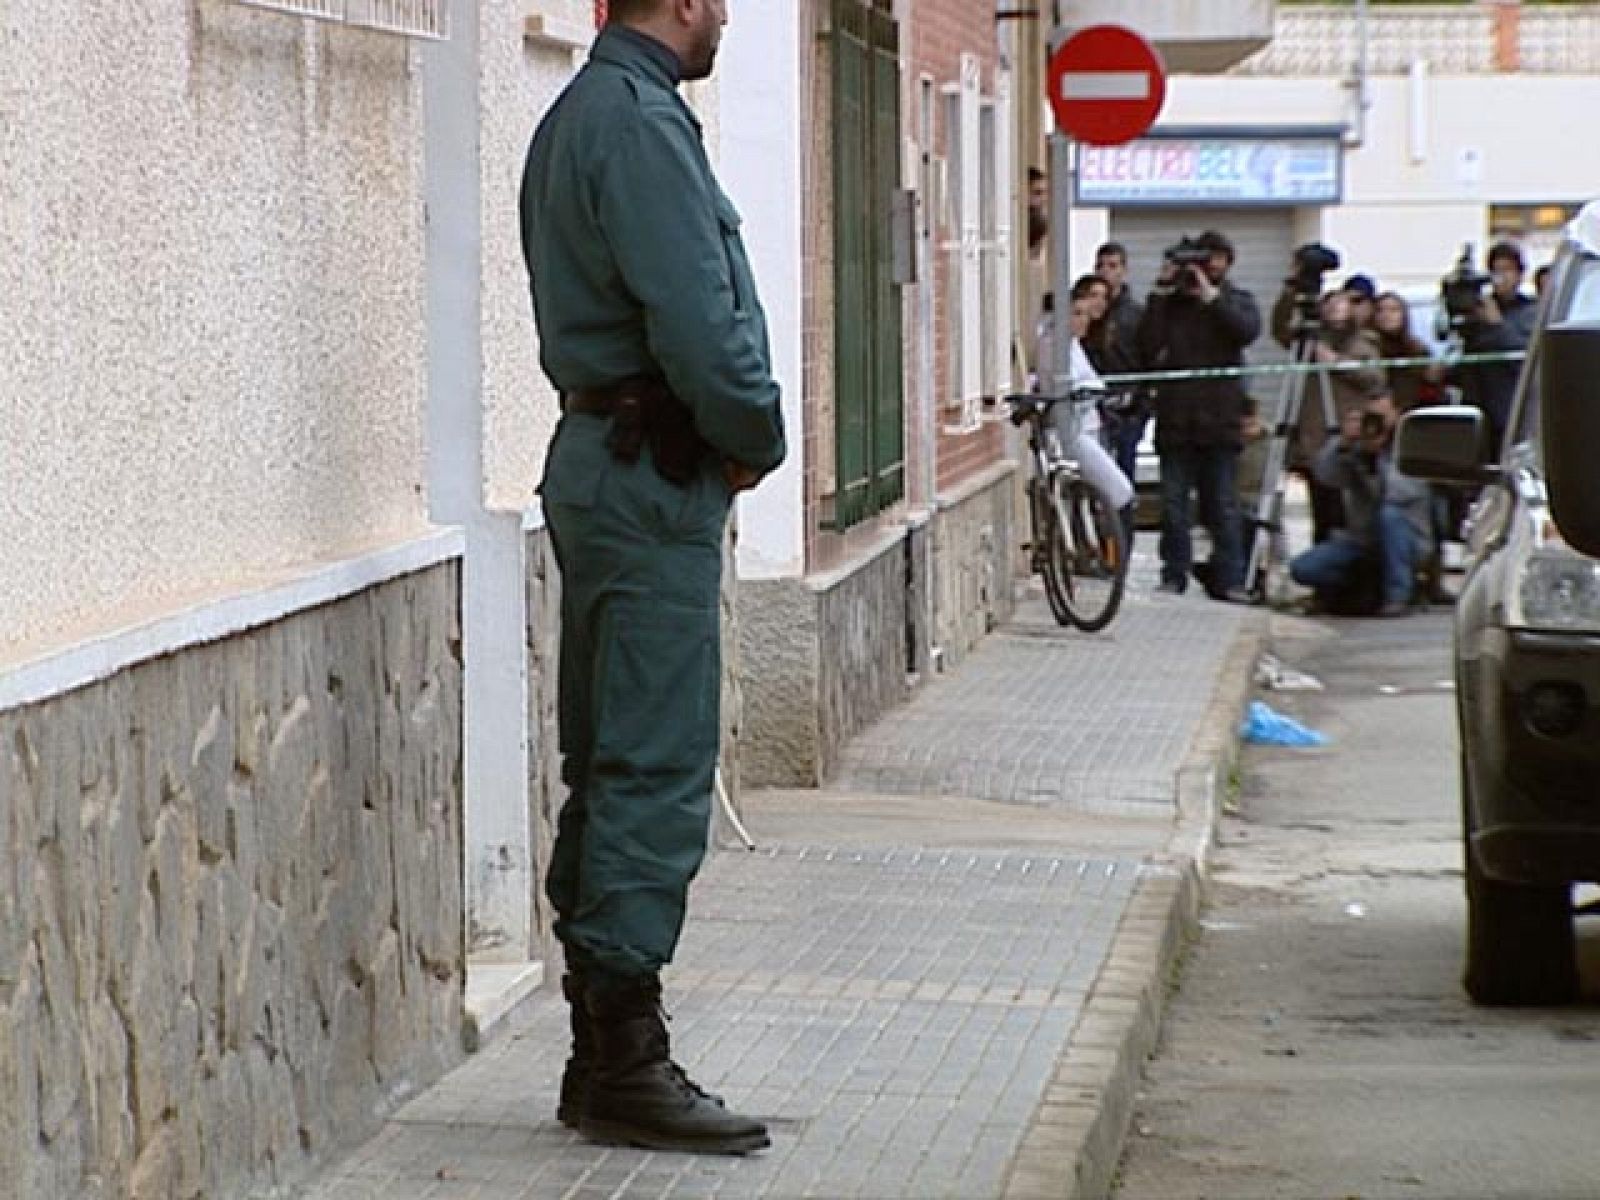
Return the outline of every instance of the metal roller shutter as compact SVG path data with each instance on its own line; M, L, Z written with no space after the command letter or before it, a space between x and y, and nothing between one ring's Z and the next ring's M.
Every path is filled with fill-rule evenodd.
M1294 244L1293 209L1235 209L1112 210L1110 221L1111 239L1122 242L1128 249L1130 285L1141 299L1147 294L1160 263L1163 250L1185 235L1194 236L1207 229L1217 229L1233 241L1237 257L1229 279L1252 293L1262 311L1263 335L1246 353L1251 364L1284 362L1288 354L1266 332L1270 311L1288 269ZM1251 385L1261 412L1273 413L1282 386L1281 377L1267 377Z

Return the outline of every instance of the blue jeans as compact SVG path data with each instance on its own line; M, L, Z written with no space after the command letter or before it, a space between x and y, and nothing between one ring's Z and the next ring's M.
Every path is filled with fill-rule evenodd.
M1142 438L1148 417L1136 418L1124 415L1117 418L1112 426L1112 451L1117 464L1130 481L1134 480L1138 445Z
M1354 540L1341 531L1297 556L1290 562L1290 574L1295 581L1321 592L1343 588L1352 581L1355 571L1364 560L1376 558L1380 567L1383 602L1386 606L1408 603L1412 594L1415 570L1424 549L1402 511L1386 504L1379 511L1376 544L1365 544Z
M1159 551L1162 562L1161 581L1186 588L1192 560L1190 492L1198 493L1200 520L1211 536L1212 550L1208 592L1218 596L1242 584L1241 530L1236 491L1238 450L1232 446L1166 448L1160 451L1162 526Z

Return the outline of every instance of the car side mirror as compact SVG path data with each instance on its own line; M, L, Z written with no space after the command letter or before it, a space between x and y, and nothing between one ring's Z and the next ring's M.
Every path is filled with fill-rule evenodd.
M1600 410L1600 322L1575 322L1549 326L1543 334L1540 370L1541 437L1551 515L1566 542L1585 555L1600 557Z
M1499 478L1499 469L1489 462L1488 429L1484 414L1473 406L1445 405L1414 410L1401 417L1396 436L1395 463L1403 474L1437 483L1478 485Z

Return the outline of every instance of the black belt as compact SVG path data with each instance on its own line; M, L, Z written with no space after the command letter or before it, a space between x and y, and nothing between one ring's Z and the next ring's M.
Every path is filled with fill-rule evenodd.
M603 389L601 390L581 390L562 394L561 404L563 413L575 413L605 418L614 416L622 400L621 394L616 389Z
M655 469L667 481L682 486L695 479L711 449L695 429L692 414L673 394L662 379L640 376L599 388L576 390L562 394L563 413L577 413L612 419L605 443L615 461L631 464L639 460L641 449L648 444Z

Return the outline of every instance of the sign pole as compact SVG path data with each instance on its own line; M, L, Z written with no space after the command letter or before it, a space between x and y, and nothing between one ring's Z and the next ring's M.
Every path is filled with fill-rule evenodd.
M1051 316L1052 340L1051 386L1045 390L1051 395L1065 396L1070 389L1071 291L1072 282L1071 235L1073 176L1075 155L1072 140L1063 132L1057 131L1050 134L1050 156L1051 231L1053 308Z

